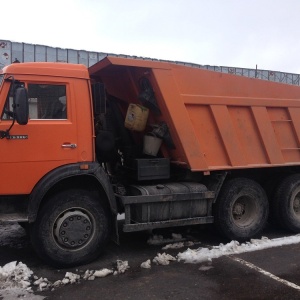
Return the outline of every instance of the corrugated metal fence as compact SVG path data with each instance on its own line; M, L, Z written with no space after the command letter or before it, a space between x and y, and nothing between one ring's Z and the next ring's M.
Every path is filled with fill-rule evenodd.
M92 52L83 50L79 50L56 48L47 46L31 44L15 42L4 40L0 40L0 68L2 68L6 65L10 64L16 60L20 62L63 62L84 64L89 67L90 66L101 60L108 55L123 57L128 57L149 60L155 60L148 58L136 57L125 55L119 55L110 53L96 52ZM254 78L278 82L295 85L300 85L300 75L298 74L288 73L275 71L255 69L241 68L217 66L201 65L189 63L169 61L170 62L189 66L197 68L206 69L218 72L227 73Z

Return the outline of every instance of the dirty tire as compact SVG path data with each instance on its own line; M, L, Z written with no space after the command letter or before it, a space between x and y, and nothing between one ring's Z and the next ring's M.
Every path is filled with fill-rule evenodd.
M108 214L99 201L97 201L93 193L88 191L77 189L73 189L60 192L51 197L43 207L39 213L37 218L31 229L30 233L33 246L40 257L48 263L56 267L70 267L86 263L95 259L101 252L108 238L110 226Z
M215 226L221 234L227 238L242 241L244 241L258 235L262 230L267 222L269 209L267 197L263 189L259 184L252 180L244 178L235 178L237 179L232 179L225 183L214 206L214 214Z
M271 203L271 214L275 224L285 229L298 233L300 232L300 174L296 174L287 177L282 181L275 192L273 200Z

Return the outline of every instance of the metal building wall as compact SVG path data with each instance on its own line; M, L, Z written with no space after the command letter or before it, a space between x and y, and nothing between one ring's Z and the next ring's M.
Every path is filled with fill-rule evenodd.
M89 51L68 49L57 48L40 45L28 44L24 43L12 42L5 40L0 40L0 68L11 63L16 60L23 62L59 62L78 63L83 64L87 66L91 66L100 60L107 55L106 53L88 52Z
M59 62L78 63L83 64L89 67L108 55L126 57L137 58L132 56L112 54L113 53L94 52L79 50L56 48L47 46L15 42L4 40L0 40L0 69L16 60L23 62ZM228 73L243 76L278 82L295 85L300 85L300 75L298 74L288 73L275 71L255 69L241 68L217 66L201 65L182 62L172 62L178 64L225 73ZM154 59L138 57L139 59L154 60Z

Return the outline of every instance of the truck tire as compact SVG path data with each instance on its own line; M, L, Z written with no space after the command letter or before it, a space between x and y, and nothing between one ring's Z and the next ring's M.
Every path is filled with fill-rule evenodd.
M48 263L56 267L69 267L86 263L91 261L99 255L105 244L109 236L110 226L108 214L101 204L91 192L79 189L73 189L60 192L51 197L42 208L38 215L36 220L31 229L31 238L33 246L38 255Z
M214 218L216 227L221 234L227 238L240 241L244 241L258 235L262 230L267 222L269 209L267 197L263 189L259 184L252 180L244 178L235 178L237 179L232 179L225 183L214 206Z
M282 181L275 192L273 200L271 203L271 211L273 222L283 228L291 231L296 233L300 232L300 174L296 174L287 177Z

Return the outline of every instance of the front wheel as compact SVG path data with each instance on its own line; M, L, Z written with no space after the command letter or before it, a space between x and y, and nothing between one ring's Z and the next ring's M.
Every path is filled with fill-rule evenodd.
M220 233L224 236L230 239L235 239L241 241L247 240L259 234L266 224L269 210L267 197L263 189L259 184L252 180L244 178L236 178L225 183L219 195L214 208L214 214L215 224Z
M104 208L91 192L78 189L73 189L60 192L51 197L40 211L31 231L31 236L33 247L42 259L57 267L68 267L86 263L96 258L100 253L108 239L110 226L108 214Z

